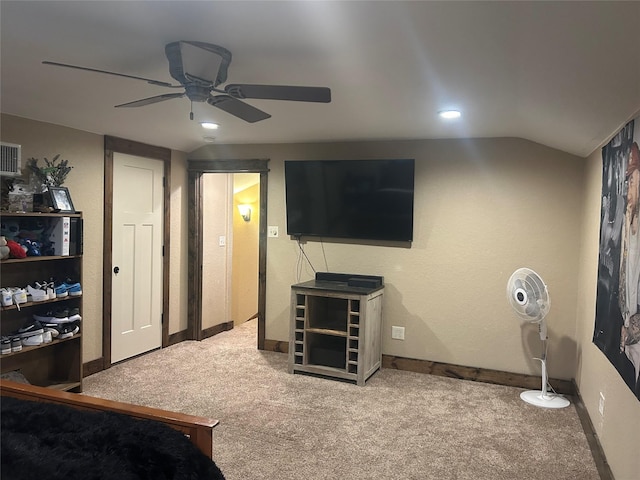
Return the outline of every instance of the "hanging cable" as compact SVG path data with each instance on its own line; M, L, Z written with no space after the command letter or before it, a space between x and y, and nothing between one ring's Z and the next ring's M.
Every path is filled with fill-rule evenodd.
M321 246L324 260L325 266L325 271L328 272L329 272L327 259L326 257L326 253L324 247L324 243L321 237Z
M304 250L303 246L302 248L302 244L299 239L298 242L298 244L301 251L307 261L307 262L313 271L314 275L316 272L316 270L311 262L309 258Z

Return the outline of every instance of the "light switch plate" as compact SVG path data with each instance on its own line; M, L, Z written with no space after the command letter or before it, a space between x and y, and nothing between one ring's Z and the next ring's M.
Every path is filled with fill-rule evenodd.
M396 326L392 326L391 337L393 339L404 340L405 336L405 329L404 327Z

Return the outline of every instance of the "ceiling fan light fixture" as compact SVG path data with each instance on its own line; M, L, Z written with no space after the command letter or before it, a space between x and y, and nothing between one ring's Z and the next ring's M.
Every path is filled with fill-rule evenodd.
M438 112L438 114L441 118L446 119L456 119L461 117L461 112L458 110L443 110Z

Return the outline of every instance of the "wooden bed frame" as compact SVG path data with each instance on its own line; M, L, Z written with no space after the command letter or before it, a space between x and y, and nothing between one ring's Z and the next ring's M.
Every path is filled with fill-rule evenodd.
M165 424L185 434L195 446L205 454L208 458L212 459L213 429L220 422L208 418L190 415L159 409L103 399L86 395L67 392L0 379L0 395L27 400L61 404L75 408L96 411L110 411L141 419L154 420Z

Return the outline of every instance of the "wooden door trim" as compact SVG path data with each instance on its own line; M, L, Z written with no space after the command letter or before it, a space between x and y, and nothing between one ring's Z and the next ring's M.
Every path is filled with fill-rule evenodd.
M202 340L202 276L203 254L202 203L203 171L188 171L188 178L189 183L188 188L188 312L187 333L188 339L197 340Z
M188 245L188 275L189 295L188 318L188 334L190 339L199 340L203 339L202 318L202 261L204 248L203 243L202 214L203 210L202 199L202 174L207 173L260 173L260 206L259 229L258 274L258 329L257 348L261 350L265 348L266 276L267 242L267 221L268 159L232 159L230 160L188 160L188 167L189 176L188 195L189 216L188 221L189 240Z
M169 301L170 255L170 204L171 150L163 147L159 147L111 136L104 136L104 217L103 240L103 343L102 347L103 369L111 367L112 314L111 305L113 292L112 287L112 271L113 267L112 250L113 212L113 160L114 152L159 160L164 162L163 237L164 253L162 262L163 266L162 305L163 317L161 346L166 347L169 343Z

